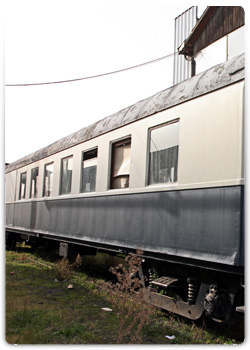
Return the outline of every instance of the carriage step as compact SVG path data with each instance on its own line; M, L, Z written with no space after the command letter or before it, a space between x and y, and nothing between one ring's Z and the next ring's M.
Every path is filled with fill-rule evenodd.
M170 277L166 277L164 276L159 278L158 278L152 281L151 283L154 285L160 286L163 287L167 287L175 282L179 281L179 279Z

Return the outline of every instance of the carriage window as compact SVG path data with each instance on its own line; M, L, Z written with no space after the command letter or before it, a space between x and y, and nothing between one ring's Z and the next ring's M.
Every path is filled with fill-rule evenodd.
M39 169L38 167L31 170L31 177L30 194L30 198L37 198L38 190L38 181Z
M98 149L96 148L94 149L89 151L83 152L82 159L82 168L81 173L82 171L81 182L81 192L94 192L96 187L96 181L97 163L97 159Z
M149 162L149 184L166 183L172 183L177 182L178 162L179 135L179 122L175 121L166 125L150 130L150 139Z
M43 196L48 197L49 197L52 195L53 183L53 179L54 163L50 163L45 165L44 183L43 194Z
M25 172L26 173L21 173L20 176L20 181L19 196L19 200L24 199L25 199L26 191L26 185L27 173Z
M126 139L112 144L112 156L111 173L111 177L110 188L113 189L128 188L129 186L130 170L130 163L131 143L131 138Z
M60 195L72 193L71 192L72 177L73 163L73 156L71 156L61 160L61 174L60 191Z

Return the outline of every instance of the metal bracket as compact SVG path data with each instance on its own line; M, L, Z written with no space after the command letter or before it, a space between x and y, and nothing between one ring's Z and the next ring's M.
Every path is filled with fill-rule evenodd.
M203 305L203 301L206 294L210 286L206 284L201 284L198 294L196 302L193 306L188 303L183 301L177 300L168 296L163 295L153 292L148 289L144 288L144 297L147 302L154 305L158 307L180 315L188 318L194 320L196 320L200 318L204 310Z
M59 246L59 256L65 257L65 259L68 255L68 244L66 243L61 242Z

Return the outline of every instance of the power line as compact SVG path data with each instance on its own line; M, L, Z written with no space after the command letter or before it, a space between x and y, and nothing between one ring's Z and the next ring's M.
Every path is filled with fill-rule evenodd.
M8 84L4 85L7 87L14 86L27 86L46 85L53 84L66 83L73 82L77 81L90 79L97 78L122 72L129 70L131 70L143 66L154 63L158 61L166 59L176 54L177 52L170 54L150 61L133 66L114 71L106 73L96 75L80 78L73 79L67 80L58 81L50 82L33 83L17 84Z

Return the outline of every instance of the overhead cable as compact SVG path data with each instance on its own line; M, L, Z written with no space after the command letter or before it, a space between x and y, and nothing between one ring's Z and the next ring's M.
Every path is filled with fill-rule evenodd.
M96 75L80 78L73 79L67 80L58 81L48 82L33 83L15 84L7 84L4 86L9 86L7 87L14 86L30 86L43 85L56 84L73 82L90 79L97 78L122 72L133 69L150 64L166 59L176 54L177 52L170 54L150 61L133 66L110 72Z

